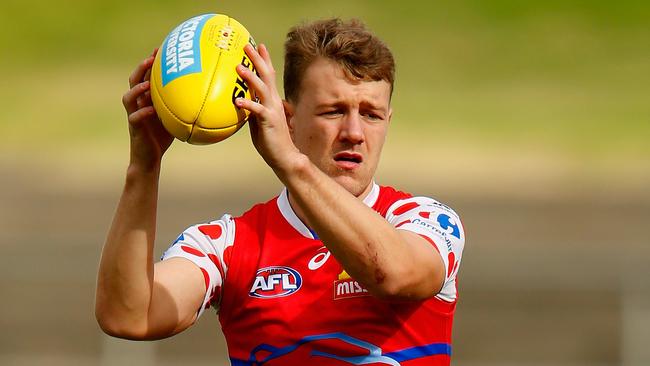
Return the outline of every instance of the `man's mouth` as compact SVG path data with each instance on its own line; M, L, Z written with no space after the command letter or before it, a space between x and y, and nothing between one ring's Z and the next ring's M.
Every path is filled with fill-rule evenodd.
M334 159L337 163L338 166L344 169L352 169L357 168L359 164L363 162L363 157L361 154L348 152L342 152L335 154Z

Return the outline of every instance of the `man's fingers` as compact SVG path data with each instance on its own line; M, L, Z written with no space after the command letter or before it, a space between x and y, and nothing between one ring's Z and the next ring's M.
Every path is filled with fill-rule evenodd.
M152 99L151 98L151 94L150 90L146 90L142 97L144 101L144 104L147 106L153 105Z
M275 73L270 54L265 44L261 44L258 48L258 52L263 59L264 59L270 70L273 70Z
M144 75L143 80L145 81L149 81L151 78L151 68L148 68Z
M137 110L134 112L128 115L128 121L131 125L136 126L142 123L155 114L155 110L152 106L148 106Z
M262 80L271 87L275 87L275 71L271 63L270 65L260 54L256 49L249 44L244 47L244 50L251 60ZM260 45L265 51L267 49L261 45Z
M246 83L250 89L252 94L259 98L263 103L268 97L269 89L268 85L263 82L256 74L249 69L240 64L241 65L237 65L236 70L238 74Z
M149 90L148 90L144 92L144 93L137 97L137 103L138 109L148 106L152 105L151 94Z
M124 94L122 98L122 102L128 114L135 112L140 106L138 104L138 99L149 90L150 84L149 80L144 82L137 84L130 89Z
M153 64L154 56L150 56L141 62L132 73L129 78L129 85L131 88L144 80L144 76Z
M270 54L265 44L260 44L258 52L262 58L265 62L270 73L269 78L268 84L269 89L273 91L273 92L277 92L276 85L276 79L275 70L273 66Z
M249 111L255 115L260 115L265 111L265 107L259 103L245 98L238 98L234 101L237 107L245 109Z

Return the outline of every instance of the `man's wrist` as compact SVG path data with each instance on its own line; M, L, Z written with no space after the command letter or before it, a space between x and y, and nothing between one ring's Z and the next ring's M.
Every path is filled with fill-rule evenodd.
M157 180L159 176L161 166L160 162L148 164L137 163L132 161L128 166L126 176L127 182L131 182L135 180L145 179L149 179L153 178Z
M273 169L278 177L285 185L289 185L289 181L293 178L303 177L313 165L307 156L296 150L296 151L285 158L283 163L279 164L275 167Z

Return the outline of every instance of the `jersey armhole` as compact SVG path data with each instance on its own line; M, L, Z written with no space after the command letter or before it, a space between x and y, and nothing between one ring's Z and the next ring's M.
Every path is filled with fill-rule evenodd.
M227 265L228 270L223 282L219 308L217 314L218 312L219 319L222 324L230 318L229 314L233 306L232 302L235 296L229 296L235 289L233 286L233 279L240 278L238 271L241 266L239 265L240 257L238 253L240 247L237 242L237 235L239 218L230 217L232 230L228 230L227 235L232 235L232 241L233 243L230 250L230 257L229 262Z

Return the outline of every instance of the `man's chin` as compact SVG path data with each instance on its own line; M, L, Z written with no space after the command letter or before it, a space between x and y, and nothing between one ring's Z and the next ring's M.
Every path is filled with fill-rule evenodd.
M346 176L333 177L334 181L335 181L350 193L356 197L358 197L365 193L368 187L371 183L371 181L364 183L352 177Z

